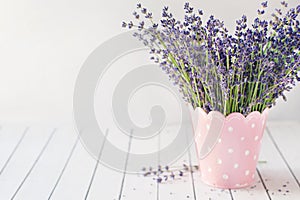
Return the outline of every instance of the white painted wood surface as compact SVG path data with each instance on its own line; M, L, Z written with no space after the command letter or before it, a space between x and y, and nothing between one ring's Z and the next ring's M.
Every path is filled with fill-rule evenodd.
M77 134L71 126L59 127L30 125L26 126L12 125L1 125L0 132L0 200L12 199L29 200L54 199L62 200L69 199L75 200L79 199L104 200L153 200L186 200L193 199L230 200L234 199L243 200L251 199L268 200L277 200L281 199L294 200L300 199L300 144L300 122L269 122L262 143L262 150L259 158L260 162L257 167L256 180L255 184L247 188L236 190L226 190L213 188L201 182L200 172L188 172L174 180L158 183L155 176L145 177L141 174L130 174L113 170L99 163L88 153L79 140ZM184 155L169 167L185 165L193 166L197 164L194 145L192 145ZM129 136L126 140L118 141L119 144L131 151L137 151L142 146ZM157 144L153 143L151 148L158 152L165 141L172 137L170 131L163 135L163 139L157 138ZM134 162L128 153L119 162L125 169L130 162ZM103 146L99 147L99 158L108 156L105 140ZM164 164L157 152L157 165ZM107 136L111 133L108 129ZM192 137L190 133L186 137Z

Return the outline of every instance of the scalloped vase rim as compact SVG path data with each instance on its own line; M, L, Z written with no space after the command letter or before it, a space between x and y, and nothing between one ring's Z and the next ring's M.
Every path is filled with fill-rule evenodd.
M253 116L253 115L257 115L262 116L267 115L270 109L268 108L264 109L262 113L258 111L253 111L246 116L245 116L239 112L235 112L228 114L230 115L224 116L224 114L218 111L211 111L208 113L204 111L201 107L196 107L196 108L192 110L196 111L199 110L200 112L208 117L214 114L215 112L215 114L223 116L226 120L227 119L237 115L244 118L245 119L247 119Z

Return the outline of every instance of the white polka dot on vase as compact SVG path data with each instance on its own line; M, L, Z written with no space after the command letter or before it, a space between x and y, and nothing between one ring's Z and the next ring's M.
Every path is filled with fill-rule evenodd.
M218 143L222 143L220 142L222 141L220 137L218 140Z
M228 127L228 131L231 132L233 131L233 128L232 127Z
M235 184L236 187L240 187L240 184Z
M236 164L235 162L234 167L236 170L239 166L239 164L237 163Z
M208 130L210 129L210 125L207 124L206 127L207 131Z
M217 159L217 164L222 164L222 160L221 159Z
M246 149L245 154L247 157L250 153L250 151L248 150L247 151Z
M254 140L256 141L260 138L258 136L255 136Z
M253 122L251 125L251 128L255 128L255 124Z
M228 153L231 153L229 154L233 153L233 149L231 148L229 148L228 151Z
M257 158L257 156L255 154L253 158L255 161Z
M245 172L245 176L248 176L250 172L251 171L247 170Z
M226 180L230 177L226 174L222 174L224 175L222 176L224 180Z
M245 140L245 137L242 137L240 138L242 142L243 141Z
M208 172L211 172L213 170L210 168L208 168Z

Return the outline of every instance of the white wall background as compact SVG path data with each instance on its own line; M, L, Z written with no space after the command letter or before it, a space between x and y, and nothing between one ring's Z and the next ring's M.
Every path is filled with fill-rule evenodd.
M137 2L136 0L61 0L0 0L0 7L0 121L29 121L46 122L50 121L61 122L72 121L72 102L73 88L77 74L82 64L90 53L100 44L111 37L125 31L119 26L123 20L129 20ZM245 13L253 19L260 4L260 0L190 0L191 4L204 10L207 15L212 14L224 20L227 26L232 30L235 20ZM270 112L270 120L299 120L299 110L300 90L299 86L288 94L288 103L279 102L277 106ZM178 17L182 17L183 13L182 8L186 0L166 0L162 1L142 0L143 4L153 11L155 16L160 16L160 11L163 5L167 4ZM279 6L279 0L272 0L269 7ZM300 0L289 0L290 6L295 6Z

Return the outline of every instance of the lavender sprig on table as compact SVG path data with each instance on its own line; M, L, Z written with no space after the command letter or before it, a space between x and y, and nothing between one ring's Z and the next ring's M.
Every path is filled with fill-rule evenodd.
M167 165L166 166L162 166L160 165L155 169L151 167L147 168L146 167L142 168L142 172L143 176L147 177L151 177L159 183L164 182L170 180L174 180L179 177L179 178L182 177L188 173L193 173L199 169L197 165L191 166L184 164L183 165L179 167L173 166L171 167Z
M139 31L133 35L150 48L151 59L160 65L162 69L179 89L184 99L194 107L201 107L207 112L214 110L221 111L225 116L235 111L246 115L253 111L262 111L275 105L275 100L281 96L286 100L284 92L291 90L300 79L299 75L300 65L300 29L298 17L300 10L300 5L283 13L288 4L284 1L281 2L282 8L276 9L272 16L272 20L268 21L263 19L268 3L264 1L258 11L258 17L254 19L252 25L248 26L247 16L242 16L236 23L235 33L229 33L223 22L211 15L205 24L202 20L203 11L194 9L188 2L184 6L185 16L183 21L177 20L167 7L163 7L161 20L157 24L154 20L151 13L139 3L136 10L133 14L136 22L123 22L122 27L135 28Z

